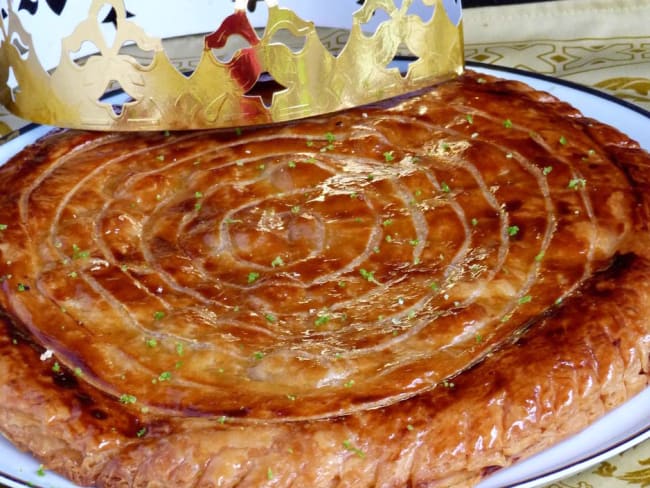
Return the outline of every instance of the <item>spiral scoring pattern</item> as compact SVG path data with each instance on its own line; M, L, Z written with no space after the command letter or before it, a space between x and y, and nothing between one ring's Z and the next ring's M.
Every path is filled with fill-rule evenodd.
M140 135L63 134L49 141L11 182L2 174L3 187L16 189L4 197L0 215L6 225L2 250L6 268L3 300L60 361L124 403L188 415L208 415L247 418L317 418L391 403L438 385L452 386L452 377L524 330L609 260L627 231L633 204L624 175L616 169L600 170L611 162L591 147L589 135L566 119L547 114L541 131L534 100L523 97L510 101L517 120L504 119L499 91L469 75L418 97L286 126L244 131ZM591 198L605 184L611 193Z

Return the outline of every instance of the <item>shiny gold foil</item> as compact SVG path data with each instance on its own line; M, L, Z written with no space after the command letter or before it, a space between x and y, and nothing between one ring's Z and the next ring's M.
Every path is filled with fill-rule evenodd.
M23 27L10 1L0 47L0 101L17 116L36 122L55 126L104 130L169 130L235 127L292 120L332 112L389 98L423 88L461 73L463 68L462 26L452 24L440 0L423 0L423 4L436 7L429 22L407 12L413 0L403 0L400 8L391 0L369 0L354 14L349 40L336 57L323 46L313 22L301 19L291 10L277 6L269 7L268 23L261 38L255 33L244 10L235 10L215 32L205 37L204 49L196 70L189 76L179 73L166 56L161 40L150 36L127 17L123 0L93 0L88 16L62 43L61 63L49 74L32 54L23 59L17 47L10 42L15 32L28 44L28 51L33 52L30 35ZM117 15L117 32L113 45L107 45L98 26L98 11L105 4L113 5ZM213 53L213 49L222 47L234 33L244 37L251 45L237 51L229 62L220 62ZM261 97L249 93L263 74L268 74L284 88L273 91L271 104L267 107ZM131 99L117 109L102 99L110 80L116 80ZM128 41L145 51L153 51L153 61L146 66L118 50ZM404 44L416 56L405 74L389 65ZM296 52L273 39L282 29L305 41L304 48ZM71 57L87 39L101 50L81 64L71 61ZM362 27L380 7L391 16L371 34L362 32ZM8 84L10 66L19 85L12 89Z

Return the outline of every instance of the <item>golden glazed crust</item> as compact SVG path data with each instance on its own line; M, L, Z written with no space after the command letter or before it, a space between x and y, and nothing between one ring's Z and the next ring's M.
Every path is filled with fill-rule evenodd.
M0 170L0 197L2 303L5 325L0 356L0 428L12 441L78 483L109 486L470 486L495 469L550 445L575 432L646 387L648 382L650 273L647 245L649 155L616 130L585 118L566 104L518 83L469 74L417 97L290 125L233 133L103 135L68 131L51 135L24 151Z

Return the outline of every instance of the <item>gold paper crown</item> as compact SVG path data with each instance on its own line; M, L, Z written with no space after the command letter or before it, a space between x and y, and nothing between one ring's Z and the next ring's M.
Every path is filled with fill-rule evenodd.
M393 0L366 0L354 14L348 40L338 55L332 55L321 41L314 22L304 20L291 10L277 6L277 0L267 0L268 22L261 38L255 31L246 12L246 0L237 0L233 14L226 18L215 32L206 36L198 65L191 75L180 73L165 53L161 39L147 35L143 29L128 19L123 0L92 0L89 14L62 43L61 62L49 73L33 53L31 35L26 31L10 0L2 28L2 43L0 47L0 101L16 116L39 123L64 127L104 130L171 130L242 126L292 120L374 102L423 88L460 73L463 68L462 26L451 21L441 0L420 0L427 7L435 7L429 21L409 12L414 0L403 0L398 8ZM115 11L116 34L112 45L108 45L101 32L97 14L106 3ZM249 93L265 73L284 88L274 92L269 107L261 97ZM228 62L219 61L211 49L223 48L232 35L243 37L250 45L236 51ZM117 81L131 99L118 108L102 99L111 80ZM135 57L120 53L120 48L129 41L144 51L154 51L151 63L143 66ZM403 45L416 57L404 74L390 66ZM304 40L304 47L297 52L273 40L282 29ZM100 51L79 64L71 58L87 40L97 45ZM390 15L372 34L363 33L362 28L380 8ZM17 36L27 48L11 41ZM10 70L16 81L10 87Z

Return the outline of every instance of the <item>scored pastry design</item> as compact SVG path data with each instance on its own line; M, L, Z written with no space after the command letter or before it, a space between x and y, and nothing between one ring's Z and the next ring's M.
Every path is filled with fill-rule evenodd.
M31 445L13 425L15 410L1 411L2 429L15 441L36 451L79 481L164 476L183 486L235 472L240 454L251 460L244 476L268 476L326 487L337 476L349 483L359 474L332 473L333 466L351 466L392 486L443 479L478 479L489 466L502 465L571 433L646 385L649 327L640 309L616 309L614 303L650 297L645 281L632 293L631 282L647 275L645 195L648 155L623 136L550 97L519 84L468 74L415 97L282 126L233 131L135 134L59 133L24 151L0 171L2 240L2 305L11 321L7 338L19 338L2 367L20 353L44 371L38 377L8 391L17 396L22 388L56 396L57 384L69 382L82 390L78 397L60 396L53 402L77 405L80 397L92 399L82 410L96 413L82 421L84 449L93 463L54 460L45 447ZM473 435L478 458L452 469L436 463ZM210 463L210 472L187 474L187 481L153 470L154 457L185 471L195 464ZM457 426L459 409L478 415L482 408L496 416L466 419L475 429L450 432L439 425L445 419ZM574 363L575 377L563 384L563 367ZM31 361L23 345L26 337L36 345ZM77 448L77 441L65 429L57 435ZM394 472L381 470L385 450ZM531 435L517 434L520 423L529 423ZM535 413L530 411L531 394L539 396ZM31 420L48 411L32 407ZM298 474L304 462L314 467ZM504 425L492 424L500 413Z

